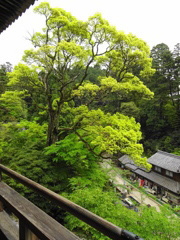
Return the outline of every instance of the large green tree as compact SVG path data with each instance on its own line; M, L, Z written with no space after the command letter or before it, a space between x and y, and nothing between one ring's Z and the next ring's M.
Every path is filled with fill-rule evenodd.
M139 98L151 98L153 94L142 82L139 78L151 76L154 71L151 67L151 62L149 49L146 43L131 34L125 34L122 32L118 31L102 18L100 14L96 14L89 18L87 22L83 22L78 20L69 13L62 9L56 8L51 8L48 3L42 3L35 8L35 12L44 16L45 20L45 26L42 32L36 33L30 38L34 48L25 52L23 59L26 64L20 64L16 66L13 72L9 74L10 80L9 85L15 85L20 90L27 90L31 99L41 110L48 118L47 144L50 145L63 138L73 132L92 149L98 144L97 125L100 130L99 139L99 148L104 151L106 146L109 152L117 151L117 145L124 146L135 159L142 154L142 148L137 143L139 139L137 132L137 137L131 138L131 130L139 128L135 122L131 121L131 126L127 127L123 124L122 116L117 115L118 106L114 111L106 109L106 114L109 112L115 113L113 116L105 115L100 109L102 104L96 104L96 109L94 102L98 103L103 102L107 105L113 102L117 104ZM98 82L91 83L88 78L89 68L98 65L100 69L103 69L103 76L99 76ZM86 142L86 135L91 135L95 140L89 139ZM105 135L108 138L109 144L105 144ZM112 126L106 127L111 124L106 119L112 119ZM96 120L102 119L101 124L96 124ZM120 134L124 135L124 139L120 140ZM135 145L130 150L131 143ZM96 116L93 121L91 115ZM111 144L111 136L114 142ZM125 133L123 134L124 129L128 131ZM119 125L122 121L122 127ZM90 112L94 108L94 112Z

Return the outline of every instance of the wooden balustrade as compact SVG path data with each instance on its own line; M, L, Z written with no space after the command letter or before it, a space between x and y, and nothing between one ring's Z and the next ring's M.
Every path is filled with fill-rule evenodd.
M19 219L19 240L39 240L37 239L45 240L80 239L68 230L45 213L14 190L1 181L0 184L0 201L6 205ZM141 239L136 235L120 228L98 216L76 204L35 182L0 164L0 172L2 172L32 189L54 202L63 209L85 222L105 235L113 239L123 240L130 239ZM1 206L0 210L4 210Z

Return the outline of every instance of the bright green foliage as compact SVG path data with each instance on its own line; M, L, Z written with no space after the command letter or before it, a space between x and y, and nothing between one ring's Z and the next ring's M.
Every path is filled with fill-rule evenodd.
M89 167L93 164L91 163L96 160L96 157L86 148L84 142L80 141L78 136L74 134L71 134L59 142L57 142L54 144L46 148L46 155L51 155L51 153L54 157L52 159L53 162L58 162L65 161L67 165L72 166L73 166L75 170L80 172L90 168Z
M1 146L0 148L2 153L1 158L3 162L4 160L6 164L6 159L11 158L9 159L14 159L19 152L28 152L28 149L40 149L42 150L45 144L46 136L45 134L47 126L45 125L41 126L34 122L22 121L18 123L12 123L2 124L1 122L0 128L1 126L0 137ZM22 157L23 160L23 154L21 157Z
M152 239L156 240L163 239L170 239L168 240L174 239L178 239L180 232L180 222L177 216L173 214L173 212L169 210L164 206L165 207L161 207L161 212L157 212L154 208L150 208L146 207L142 208L142 209L139 214L139 220L137 225L136 228L139 233L144 238L148 240ZM142 230L146 228L146 231Z
M26 88L30 87L29 84L30 81L33 88L34 87L39 83L38 79L38 75L36 71L35 71L37 68L30 69L29 67L21 63L19 63L16 67L15 65L14 71L9 73L8 74L10 78L10 80L8 84L9 86L17 84L17 85L20 89L20 87ZM21 79L21 81L18 80Z
M7 72L11 72L12 70L12 66L9 62L5 62L7 63L0 65L0 94L4 93L6 91L7 87L8 79Z
M75 190L72 194L68 195L68 198L78 204L86 208L96 214L122 228L132 232L136 234L144 239L149 240L169 239L170 240L178 238L180 233L180 222L173 212L169 210L164 207L161 208L161 212L157 212L155 208L143 207L139 207L139 211L135 212L126 208L121 204L120 199L118 199L114 192L107 191L103 191L99 188L92 187L79 190ZM81 237L85 237L87 239L109 239L98 232L81 221L74 217L67 215L66 220L68 228L78 233Z
M137 142L141 139L140 125L135 122L134 118L130 118L121 114L117 113L112 115L109 113L105 114L102 110L99 109L90 111L87 107L82 105L82 106L73 109L72 111L74 115L74 126L77 126L80 120L81 125L80 129L75 130L75 133L79 136L80 140L84 141L88 149L95 154L101 156L104 152L111 154L119 152L130 155L138 165L143 165L149 168L150 166L146 162L146 158L142 159L140 156L142 155L143 151L142 145Z
M149 99L153 97L153 93L136 77L129 73L128 73L124 75L124 80L120 82L119 82L115 79L111 77L104 77L100 78L99 83L99 85L98 85L91 83L86 83L82 86L79 87L78 90L74 90L74 95L79 97L80 99L83 95L86 99L88 105L88 101L92 100L93 97L97 97L94 99L97 101L99 95L99 99L103 99L105 101L107 97L109 101L111 101L110 99L112 94L116 94L117 98L117 100L121 100L122 101L126 98L130 99L134 99L136 94L136 96Z
M179 155L180 157L180 148L176 148L175 148L173 153L172 151L172 154Z
M126 73L124 76L124 80L121 83L119 82L115 79L111 77L106 78L102 78L101 81L102 89L108 89L113 93L120 92L122 95L129 94L132 92L136 92L142 94L142 96L150 97L154 95L153 94L138 78L134 76L130 73Z
M127 212L130 210L128 210L120 204L118 204L119 200L115 195L114 192L109 191L111 192L102 191L102 189L97 187L92 186L91 187L82 189L75 190L72 194L68 195L68 197L70 200L100 216L111 222L114 222L114 224L118 224L118 223L121 218L122 217L126 215L126 217L123 221L123 222L127 221L128 223L128 220L131 215L132 214ZM110 239L102 234L83 222L74 217L67 215L65 219L66 223L66 225L71 231L75 231L80 237L88 239ZM123 223L121 223L122 228L123 227ZM67 197L67 194L64 195Z
M108 105L106 110L103 106L103 110L114 113L120 110L121 103L129 101L137 101L137 97L150 99L154 94L142 83L141 78L151 76L154 71L151 67L150 51L146 43L131 34L126 35L122 32L117 31L115 27L111 26L100 14L96 14L84 22L78 20L69 13L62 9L58 8L51 8L48 3L42 3L35 8L35 12L45 17L45 28L40 32L36 33L32 36L31 41L35 48L30 50L25 51L23 59L26 65L20 64L16 66L14 72L9 74L10 80L10 85L14 85L22 90L26 89L30 95L33 103L43 110L44 117L48 118L48 123L47 144L49 145L63 138L60 132L64 132L64 136L68 135L67 129L73 131L77 131L77 126L74 126L72 120L70 123L70 118L67 113L63 123L62 121L63 109L67 104L79 106L85 103L90 109L97 108L97 105ZM89 82L88 73L94 65L102 75L97 82L97 76L93 83ZM111 109L115 100L119 105L115 104L115 110ZM81 121L79 121L78 128L81 129ZM109 128L103 129L108 131L109 135ZM101 147L104 151L105 146Z
M1 127L0 136L0 157L3 164L7 165L14 170L40 183L44 175L44 171L43 169L47 167L44 161L43 162L42 150L45 144L46 137L45 133L46 129L46 126L41 126L33 122L23 121L19 123L13 123L1 124L0 129ZM11 185L17 188L24 189L22 186L11 179L9 181ZM25 194L30 191L25 190L24 193Z
M38 72L41 70L36 67L32 67L32 69L27 66L23 64L19 63L18 65L14 67L14 71L9 73L8 74L9 78L8 87L11 88L16 89L16 91L21 92L25 92L23 99L27 106L27 119L31 121L39 119L40 119L42 124L43 123L47 120L47 112L46 114L47 109L45 103L45 97L42 93L42 90L43 86L39 80L38 77Z
M68 179L69 193L67 191L63 195L72 201L100 216L109 221L122 228L130 231L148 240L159 239L176 239L179 235L179 222L172 212L166 208L162 208L160 213L153 208L143 207L142 210L139 206L139 212L135 212L124 207L114 191L112 191L112 186L106 183L108 179L106 175L102 170L95 159L91 158L88 165L81 167L84 164L83 159L79 158L78 152L83 151L83 145L77 144L74 147L72 143L77 137L73 135L62 141L47 148L47 154L51 156L55 156L54 161L59 162L60 166L64 166L63 161L69 166L69 177ZM109 239L88 225L69 214L67 214L65 218L66 226L81 237L85 237L87 239ZM67 155L60 151L71 152ZM77 159L72 161L71 155Z
M1 94L0 99L0 117L1 121L6 122L18 121L24 118L26 118L27 113L26 109L26 105L24 101L22 100L22 96L26 95L23 93L25 92L11 91L6 91L5 93Z
M68 190L67 182L68 176L67 169L63 168L63 164L61 162L61 166L57 164L54 164L43 154L44 148L46 145L46 134L47 126L46 124L42 125L42 126L34 122L23 121L19 123L9 123L0 125L0 158L3 164L23 175L48 188L54 191L59 193L62 191ZM24 196L54 217L57 217L58 220L61 220L61 213L55 204L51 203L50 205L48 200L46 200L42 197L28 188L8 177L3 176L3 181L6 181L10 186L14 188Z
M141 138L140 125L135 122L134 118L130 118L121 114L117 113L113 115L109 113L105 114L101 109L93 110L89 110L87 106L83 105L76 108L71 108L67 106L64 109L64 115L68 114L70 116L67 127L62 128L61 135L65 134L64 129L67 131L72 132L72 131L78 136L78 140L82 142L77 145L83 145L95 156L102 157L105 152L111 154L120 152L126 154L130 155L133 160L139 165L143 165L148 168L150 168L150 165L146 163L146 158L141 158L143 151L142 145L138 143ZM66 137L65 140L66 145L70 144L70 141L68 144L67 139L71 140L72 135L70 138ZM60 154L61 154L65 151L61 149ZM63 144L63 140L61 140L59 144ZM71 127L69 127L69 121L71 122ZM77 141L77 137L74 141ZM82 158L84 155L82 152ZM68 151L67 155L69 155ZM84 156L87 157L87 155Z
M78 136L74 134L71 134L59 142L56 143L46 148L45 154L50 155L50 159L54 162L60 165L64 165L65 164L68 171L68 178L69 184L71 191L75 189L84 189L84 187L90 187L93 183L99 187L103 187L106 182L108 178L106 174L102 170L99 164L99 159L92 152L88 150L85 143L80 140Z

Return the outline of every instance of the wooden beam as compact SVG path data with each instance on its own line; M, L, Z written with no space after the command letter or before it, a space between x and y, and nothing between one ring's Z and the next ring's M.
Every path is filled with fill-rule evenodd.
M22 221L25 227L26 225L26 228L31 230L39 239L48 240L79 240L79 238L44 212L36 206L7 185L5 183L1 182L0 183L0 201L2 201L19 219L21 223ZM21 238L21 239L26 240L26 239Z
M19 239L18 228L13 221L5 211L1 211L3 212L0 212L0 230L8 240L17 240Z
M135 234L134 234L115 225L102 218L82 207L74 203L50 190L18 173L8 168L1 164L0 165L0 170L7 175L23 184L24 185L36 191L53 202L54 202L60 207L91 226L112 239L117 240L125 240L132 239L132 235L135 239L137 239L141 240L143 238L141 238Z
M122 235L122 231L124 230L115 225L102 218L82 207L74 203L50 190L18 173L8 168L1 164L0 165L0 170L12 178L18 181L24 185L36 191L45 197L58 204L61 208L75 216L99 231L112 239L125 240L124 236L123 238Z

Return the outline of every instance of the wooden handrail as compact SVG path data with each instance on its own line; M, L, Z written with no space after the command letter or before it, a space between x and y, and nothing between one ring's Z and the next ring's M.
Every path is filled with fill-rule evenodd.
M8 210L15 214L15 215L19 220L19 236L18 240L39 240L37 239L46 240L80 240L80 238L75 235L43 211L21 195L13 189L3 182L0 182L0 199L4 204ZM12 221L13 220L9 219L9 223L11 223L10 229L5 233L11 233ZM0 230L2 225L1 223L0 228ZM30 235L27 237L25 236ZM0 221L1 222L1 218Z
M12 178L19 181L21 183L26 186L36 191L44 196L54 202L63 209L85 222L105 235L111 238L112 239L124 240L129 239L143 239L130 232L118 227L102 218L82 207L57 194L54 192L31 180L16 172L8 168L1 164L0 165L0 171L1 171Z

